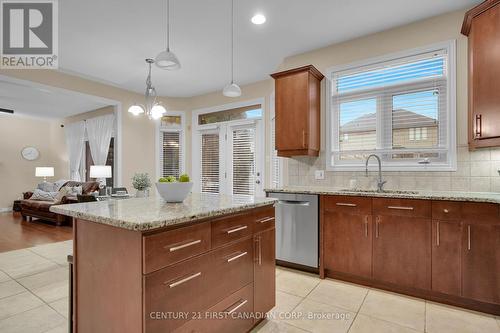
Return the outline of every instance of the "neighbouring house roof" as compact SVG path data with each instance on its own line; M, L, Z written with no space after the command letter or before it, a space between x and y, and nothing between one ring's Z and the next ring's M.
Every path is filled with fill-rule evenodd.
M417 128L420 127L433 127L437 126L437 120L427 116L403 109L398 109L393 111L393 129ZM375 131L376 127L376 113L370 113L361 116L353 120L346 123L339 128L342 133L347 133L364 132Z

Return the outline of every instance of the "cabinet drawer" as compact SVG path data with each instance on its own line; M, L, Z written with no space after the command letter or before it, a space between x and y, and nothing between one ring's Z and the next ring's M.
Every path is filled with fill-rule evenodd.
M253 281L253 271L254 259L253 240L250 236L242 240L223 247L213 252L211 265L213 280L210 285L211 293L215 298L214 303L228 296Z
M466 202L461 203L462 212L462 216L464 219L471 220L481 223L486 222L496 223L500 224L499 205L494 203L486 203ZM477 219L480 215L481 219Z
M254 225L253 232L256 233L266 230L271 229L275 227L275 209L276 208L272 207L256 211L254 217Z
M210 232L210 223L203 223L187 227L185 227L143 237L144 247L144 265L143 272L147 274L167 266L210 250L210 245L211 241Z
M461 202L441 201L432 201L432 219L437 220L458 220L462 218L461 209Z
M374 215L401 216L418 217L427 218L431 218L431 201L427 200L398 199L397 199L373 198L373 209Z
M199 318L193 319L174 332L177 333L220 333L247 332L253 325L254 321L251 316L247 315L247 319L243 319L244 314L249 314L253 312L253 284L250 284L245 287L232 294L209 309L201 313Z
M189 320L189 318L169 318L168 314L175 315L184 312L191 314L194 312L202 311L214 304L210 286L211 286L210 270L212 269L210 264L211 254L209 253L182 262L163 269L144 277L144 292L146 332L170 332L179 327Z
M211 236L212 248L215 248L250 235L253 233L253 214L239 214L237 215L233 215L228 217L224 217L213 221L211 228Z
M372 199L370 198L350 196L322 196L322 206L325 211L332 211L345 213L350 214L362 214L371 215L372 209Z

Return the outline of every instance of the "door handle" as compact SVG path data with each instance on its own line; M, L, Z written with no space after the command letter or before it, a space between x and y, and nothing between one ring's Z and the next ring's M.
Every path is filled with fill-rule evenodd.
M163 248L167 249L168 248L170 252L172 252L188 247L201 243L201 240L199 239L197 240L191 241L183 244L171 247L168 245Z
M367 239L368 235L368 222L369 216L366 216L365 219L364 226L365 236Z
M438 222L436 222L436 246L438 246L439 248L440 242L440 223Z
M197 277L201 276L202 273L200 272L194 274L179 280L173 283L169 284L169 287L172 288L173 288L191 280ZM167 284L167 282L164 283Z
M482 134L482 115L480 114L476 114L475 117L475 138L481 138Z
M237 305L236 306L232 305L227 309L224 312L228 314L231 314L243 306L249 301L247 300L242 300L240 299L237 303Z
M337 206L342 206L351 207L355 207L358 205L351 203L336 203Z
M243 226L239 226L235 228L227 230L226 233L229 234L243 230L248 228L249 227L245 225Z
M467 227L467 248L470 252L471 248L471 227L469 224Z
M280 200L279 199L278 204L284 205L288 205L305 206L309 206L310 204L310 203L306 201L302 201L284 200Z
M379 228L380 218L378 215L376 218L375 233L375 237L378 238L379 238Z
M229 263L246 255L247 255L247 252L243 252L241 253L240 253L232 257L227 259L228 264Z

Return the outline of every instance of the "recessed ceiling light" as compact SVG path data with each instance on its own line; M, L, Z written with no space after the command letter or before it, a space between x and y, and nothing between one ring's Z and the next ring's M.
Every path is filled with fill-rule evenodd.
M266 22L266 17L264 15L260 14L255 14L251 19L251 21L253 24L260 25Z

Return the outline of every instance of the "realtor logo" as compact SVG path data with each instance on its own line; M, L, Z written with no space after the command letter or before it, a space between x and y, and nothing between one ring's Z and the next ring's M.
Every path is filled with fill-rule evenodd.
M0 16L2 20L1 45L1 57L0 68L23 69L54 69L58 67L57 54L58 49L57 30L57 0L22 1L16 0L0 0Z

